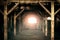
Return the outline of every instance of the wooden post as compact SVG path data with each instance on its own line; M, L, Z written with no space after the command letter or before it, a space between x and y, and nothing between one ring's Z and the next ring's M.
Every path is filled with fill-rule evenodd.
M16 36L16 18L25 10L23 9L17 14L18 15L14 14L14 36Z
M16 36L16 14L14 14L14 36Z
M47 25L47 18L45 18L45 36L47 36L48 29L46 28L48 28Z
M42 30L44 34L44 17L42 20Z
M4 40L7 40L7 3L5 3L4 6Z
M54 40L54 2L51 2L51 40Z
M43 21L43 34L45 32L44 29L44 18Z

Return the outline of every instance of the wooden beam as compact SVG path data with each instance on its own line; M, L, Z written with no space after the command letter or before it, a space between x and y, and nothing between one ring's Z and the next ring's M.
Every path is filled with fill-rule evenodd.
M25 3L29 2L30 3L42 2L53 2L50 0L51 1L47 0L9 0L11 1L8 0L8 2L16 2ZM54 2L55 2L55 1L54 0Z
M0 11L4 16L4 11L3 13L0 9Z
M14 14L14 36L16 36L16 14Z
M45 18L45 36L47 36L48 31L47 22L47 18Z
M60 7L55 13L55 15L60 11Z
M5 3L4 6L4 40L7 40L7 3Z
M50 15L51 15L50 12L44 5L39 2L39 3L44 10Z
M25 10L23 9L17 14L18 15L14 14L14 36L16 36L16 18Z
M11 13L19 4L20 3L17 3L9 10L7 15Z
M51 2L51 40L54 40L54 2Z
M23 8L16 16L16 19L24 10Z

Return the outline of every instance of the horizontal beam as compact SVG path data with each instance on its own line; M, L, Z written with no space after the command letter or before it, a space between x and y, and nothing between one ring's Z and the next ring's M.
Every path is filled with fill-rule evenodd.
M51 2L53 1L43 0L44 1L40 0L11 0L7 2L16 2L25 3L29 2L30 3L42 2ZM54 2L55 2L55 1L54 0Z
M55 15L60 11L60 7L55 13Z
M19 4L20 3L16 3L16 5L15 5L9 10L7 15L11 13Z
M44 10L50 15L51 15L50 11L41 3L39 1L39 3Z
M23 8L16 16L16 19L24 10Z

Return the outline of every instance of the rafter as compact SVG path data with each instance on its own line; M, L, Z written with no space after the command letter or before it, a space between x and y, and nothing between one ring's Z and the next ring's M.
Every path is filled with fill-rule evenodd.
M7 15L11 13L19 4L20 3L17 3L9 10Z
M60 7L55 13L55 15L60 11Z
M41 6L42 7L43 7L46 12L50 15L51 15L50 12L44 5L39 2L39 3Z

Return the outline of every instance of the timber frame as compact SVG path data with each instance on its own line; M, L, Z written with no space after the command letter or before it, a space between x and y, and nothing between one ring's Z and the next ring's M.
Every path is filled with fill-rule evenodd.
M50 2L50 1L40 1L38 2L43 9L50 15L51 15L51 40L54 40L54 16L60 11L60 7L55 13L54 10L54 1L51 1L51 8L51 12L42 4L40 3L43 2ZM4 16L4 40L7 40L7 19L8 19L7 15L8 15L18 6L20 2L17 2L7 13L7 4L9 4L5 2L4 7L4 11L3 13L0 9L0 11ZM23 9L16 15L14 15L14 37L16 34L16 18L25 10ZM31 2L34 3L36 2Z

